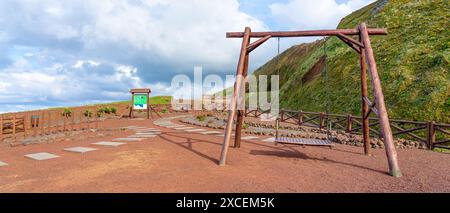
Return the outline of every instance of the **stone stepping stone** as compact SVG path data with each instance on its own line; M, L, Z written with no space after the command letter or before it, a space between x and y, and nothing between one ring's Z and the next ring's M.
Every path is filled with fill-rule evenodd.
M127 143L116 142L112 142L102 141L100 142L92 143L93 145L106 146L110 146L115 147L126 144Z
M140 141L144 140L146 138L115 138L117 139L113 139L113 141L123 141L127 142Z
M211 134L220 134L223 132L215 131L207 131L205 132L201 132L201 134L206 134L204 135Z
M173 128L176 130L180 130L191 129L195 127L182 127L180 128Z
M241 139L246 140L258 139L260 137L252 136L244 136L246 137L241 137Z
M168 128L174 128L179 126L172 124L168 125L163 125L163 127Z
M160 130L136 130L138 131L134 131L137 132L141 133L150 132L160 132Z
M63 150L65 151L79 153L83 153L98 150L94 148L84 147L71 147L69 148L64 148Z
M275 142L275 138L273 137L269 137L271 138L267 138L261 141L265 142Z
M148 134L161 134L161 131L144 131L142 132L137 132L135 133L136 135L143 134L143 135Z
M149 138L155 137L158 135L132 135L127 138L138 138L136 139Z
M162 133L160 132L139 132L135 133L135 135L158 135Z
M203 129L188 129L183 131L190 132L197 132L206 131Z
M219 134L221 135L217 135L215 136L225 137L225 134ZM234 132L233 134L232 132L231 136L235 136Z
M170 123L166 122L164 123L157 123L156 125L162 126L173 125L175 125L173 123L169 122Z
M184 125L174 125L170 126L166 126L169 128L177 128L184 127Z
M154 131L159 129L155 128L140 128L138 129L134 129L132 130L139 131Z
M147 130L150 128L130 128L130 130L138 131L141 130Z
M8 164L4 162L0 161L0 167L4 166L8 166Z
M25 157L30 159L37 160L46 160L61 157L50 153L44 152L39 152L41 153L37 153L29 154L25 155Z

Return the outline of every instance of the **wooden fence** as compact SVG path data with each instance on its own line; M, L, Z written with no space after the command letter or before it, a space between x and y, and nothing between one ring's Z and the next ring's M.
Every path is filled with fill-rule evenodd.
M63 116L64 108L56 109L37 110L33 111L0 114L0 141L7 139L11 139L13 140L41 135L46 135L58 132L69 132L78 130L93 129L97 129L101 128L101 123L106 119L113 116L127 117L129 113L129 104L125 103L118 104L98 105L92 106L70 107L70 115ZM116 108L116 113L108 115L96 116L99 109L106 106ZM151 105L154 110L172 112L170 105Z
M438 123L431 121L412 121L406 120L390 119L390 124L392 128L394 137L400 137L425 143L429 149L438 148L443 148L450 149L449 142L450 144L450 124ZM280 121L296 125L313 127L322 129L327 127L327 123L331 124L331 128L334 130L340 130L352 134L362 134L362 120L361 116L334 114L329 114L322 112L311 112L287 110L281 109L279 116ZM379 123L377 118L373 117L369 117L369 128L371 136L380 137ZM265 113L271 112L268 110L251 110L245 109L245 116L258 117Z

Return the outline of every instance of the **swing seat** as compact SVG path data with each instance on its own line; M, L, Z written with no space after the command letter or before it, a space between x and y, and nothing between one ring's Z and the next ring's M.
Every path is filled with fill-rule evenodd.
M290 144L308 146L327 146L331 148L335 147L334 146L334 145L331 141L327 140L316 139L298 138L294 138L280 137L282 138L277 138L275 139L275 143Z

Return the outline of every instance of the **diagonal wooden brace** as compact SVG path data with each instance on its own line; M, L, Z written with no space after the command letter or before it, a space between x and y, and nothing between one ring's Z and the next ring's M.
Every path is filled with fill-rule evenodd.
M255 49L268 40L273 36L269 35L267 36L266 36L252 43L247 46L247 53L249 53Z

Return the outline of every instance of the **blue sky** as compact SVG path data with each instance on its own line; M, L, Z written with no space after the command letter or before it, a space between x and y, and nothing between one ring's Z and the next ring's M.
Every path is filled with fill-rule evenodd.
M335 28L341 18L355 10L374 1L372 0L178 0L102 0L90 1L68 0L1 0L0 5L0 87L0 112L34 109L56 106L67 106L129 99L128 89L135 87L151 87L154 95L172 95L174 91L170 84L173 76L182 73L192 76L193 66L203 66L203 74L217 74L223 77L227 74L234 74L240 45L239 39L225 39L225 31L241 31L246 26L250 26L253 31L319 29ZM276 40L272 40L252 52L250 70L257 68L276 54ZM281 45L282 50L299 43L311 41L318 38L282 40Z

